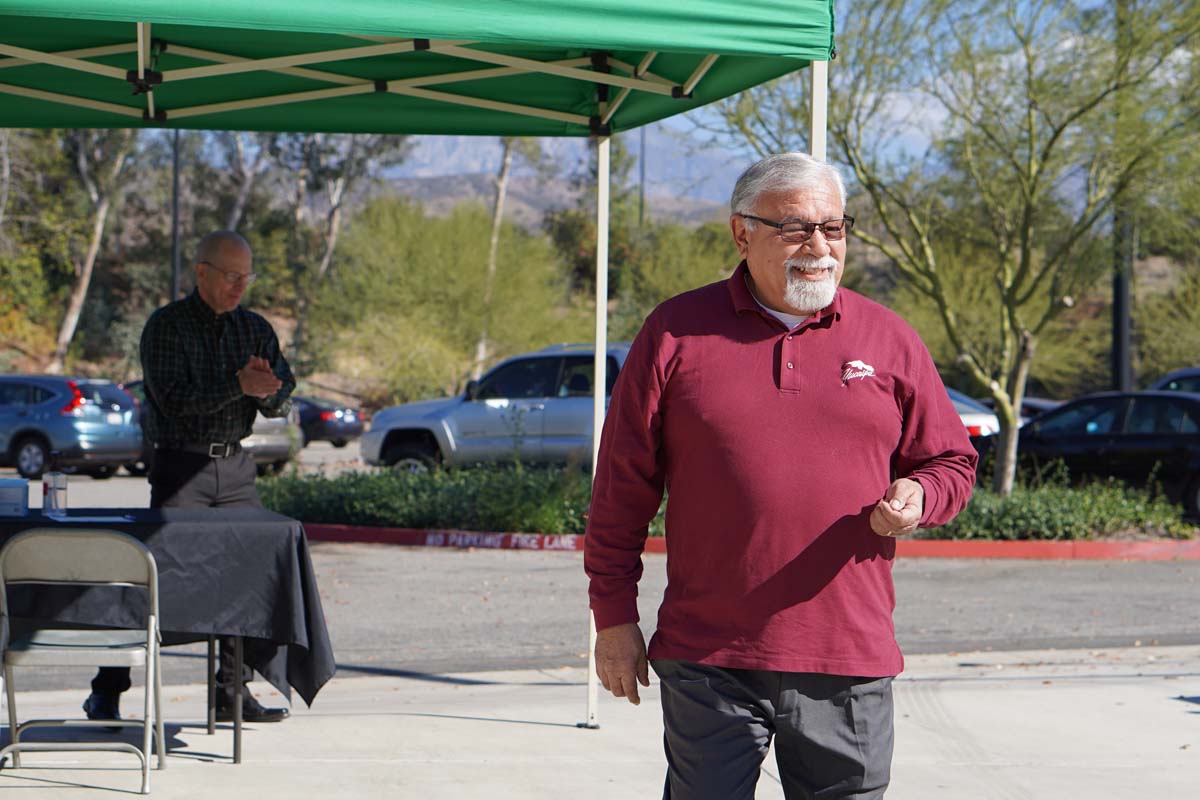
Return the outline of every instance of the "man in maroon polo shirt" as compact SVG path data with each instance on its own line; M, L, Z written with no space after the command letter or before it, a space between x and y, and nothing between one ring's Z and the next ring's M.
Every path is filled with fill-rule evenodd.
M597 627L596 660L599 679L615 696L639 703L638 684L648 685L647 650L637 622L636 595L647 528L667 488L667 583L648 657L660 679L668 770L664 797L674 800L750 798L772 737L787 798L882 798L889 781L893 739L891 680L904 666L892 623L894 537L948 522L968 503L974 481L975 452L920 337L895 313L839 285L852 218L845 216L845 190L837 170L804 154L770 156L742 173L732 194L730 226L742 260L730 278L671 298L648 316L617 379L602 437L586 539L585 561Z

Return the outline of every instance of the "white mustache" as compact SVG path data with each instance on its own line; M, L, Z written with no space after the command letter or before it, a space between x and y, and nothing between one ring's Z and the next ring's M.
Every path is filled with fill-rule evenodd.
M832 271L836 269L837 265L836 259L831 256L826 256L817 258L797 256L786 259L784 266L789 269L814 270L825 270Z

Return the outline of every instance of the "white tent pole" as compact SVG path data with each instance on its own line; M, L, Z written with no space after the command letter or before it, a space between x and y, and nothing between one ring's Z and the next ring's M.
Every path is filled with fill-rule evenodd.
M812 85L811 135L811 156L822 161L826 160L827 140L828 86L828 61L813 61L811 65Z
M597 139L597 217L595 341L594 349L592 475L594 481L597 467L599 447L605 412L606 388L607 342L608 249L609 239L610 137L604 136ZM582 727L599 728L597 713L599 690L595 661L596 630L594 617L589 611L587 718Z

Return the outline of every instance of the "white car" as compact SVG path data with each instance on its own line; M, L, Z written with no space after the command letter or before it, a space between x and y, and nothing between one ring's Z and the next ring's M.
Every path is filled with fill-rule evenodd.
M1000 428L998 419L992 411L982 404L954 389L947 387L947 391L970 436L989 436L998 433Z

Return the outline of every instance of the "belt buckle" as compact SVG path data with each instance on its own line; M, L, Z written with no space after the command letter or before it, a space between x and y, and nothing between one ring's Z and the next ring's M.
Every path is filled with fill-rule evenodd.
M210 458L224 458L228 456L229 445L225 443L210 443L208 454Z

